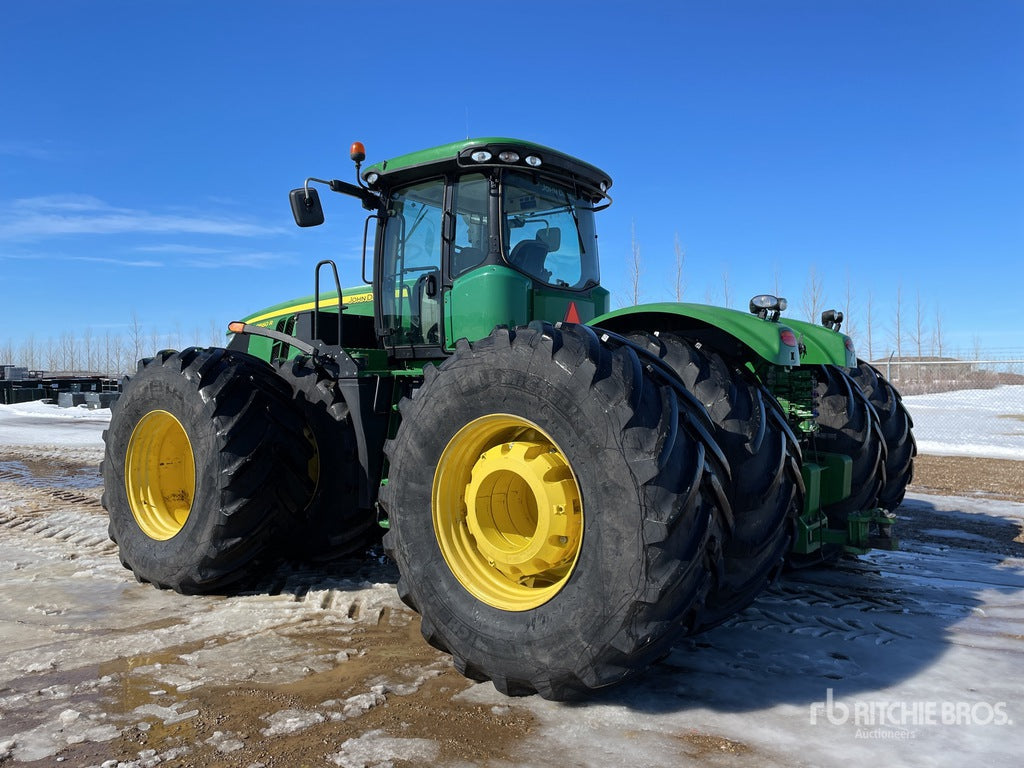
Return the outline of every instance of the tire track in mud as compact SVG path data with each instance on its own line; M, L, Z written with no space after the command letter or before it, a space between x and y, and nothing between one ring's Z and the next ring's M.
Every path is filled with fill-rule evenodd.
M100 488L61 487L66 478L60 475L33 474L18 462L7 462L0 473L0 531L27 538L31 541L30 548L37 549L39 545L47 543L56 544L61 556L77 556L83 554L106 556L116 553L116 547L107 535L105 514L100 504ZM71 476L71 484L79 483L80 474Z
M915 636L903 632L881 623L838 615L809 614L797 611L767 609L755 604L742 613L726 621L723 626L729 628L743 628L761 631L766 630L796 635L803 635L817 639L837 639L849 642L867 642L875 645L884 646L898 640L913 640Z

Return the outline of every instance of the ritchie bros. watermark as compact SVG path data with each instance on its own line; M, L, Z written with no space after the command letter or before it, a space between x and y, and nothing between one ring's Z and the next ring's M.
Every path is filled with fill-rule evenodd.
M846 703L836 700L833 689L827 688L825 700L810 704L809 721L811 725L826 723L839 726L851 723L857 727L856 737L900 740L917 738L915 728L927 726L996 726L1013 725L1005 702L929 700L871 700Z

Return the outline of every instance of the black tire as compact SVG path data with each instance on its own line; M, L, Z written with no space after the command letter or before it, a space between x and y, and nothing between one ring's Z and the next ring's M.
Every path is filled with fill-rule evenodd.
M843 500L823 508L830 527L846 530L849 513L875 508L885 480L886 447L874 409L858 385L844 369L833 365L819 365L815 369L817 381L816 391L818 403L817 431L813 437L813 445L818 450L843 454L852 458L852 488L850 496Z
M891 512L895 511L903 501L907 487L913 478L913 462L917 452L916 442L912 432L913 422L898 392L875 367L862 360L858 360L858 367L851 371L851 375L874 408L886 448L885 469L885 481L879 494L877 505Z
M670 651L672 643L699 619L704 595L720 565L721 524L728 503L714 473L706 468L718 448L698 437L671 384L645 373L636 352L627 346L612 351L586 326L536 324L518 330L498 329L481 342L459 342L456 353L436 369L427 368L422 387L401 405L402 425L388 448L390 478L380 497L392 524L383 544L400 571L399 596L422 615L422 632L430 644L452 654L456 669L475 680L489 680L506 695L539 694L548 699L572 699L633 676ZM565 549L550 558L559 565L518 583L501 574L498 563L481 560L495 533L515 537L508 527L480 528L480 538L466 535L487 509L496 521L503 511L512 519L512 501L488 506L473 492L504 472L505 464L483 464L520 450L553 464L543 474L576 499L565 508L582 507L579 516L562 515L582 528L556 539ZM461 543L480 570L467 575L452 540ZM519 480L542 470L518 470L507 473ZM518 603L492 594L508 586ZM544 520L563 520L551 512ZM506 497L514 500L512 483Z
M803 503L800 448L776 400L748 370L730 364L715 351L671 333L648 334L638 333L629 337L662 359L678 376L686 388L705 406L712 420L714 438L724 452L731 470L731 481L726 487L734 520L724 546L724 572L708 596L702 624L693 628L699 632L714 626L750 604L781 572L795 533L796 520Z
M303 433L303 421L290 403L290 391L269 365L250 356L221 349L190 348L180 352L166 351L139 363L137 374L125 382L121 396L113 406L110 427L104 432L105 452L101 468L104 484L102 503L109 515L109 536L119 546L121 561L141 581L185 593L212 592L255 573L266 560L276 556L275 540L312 491L306 470L311 448Z
M372 511L359 507L359 465L355 431L348 406L332 373L306 355L276 363L277 373L291 388L295 406L305 419L314 448L314 456L310 466L310 475L315 484L313 492L286 537L286 552L292 556L318 559L346 557L360 554L381 538L381 530Z

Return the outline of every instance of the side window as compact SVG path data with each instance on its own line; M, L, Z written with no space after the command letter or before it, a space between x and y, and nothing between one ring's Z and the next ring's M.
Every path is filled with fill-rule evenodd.
M478 265L484 260L487 254L488 220L488 195L489 185L486 178L478 173L461 177L456 185L454 201L455 221L455 238L452 250L450 270L453 278L458 276Z
M385 230L381 269L381 317L387 343L394 345L411 344L438 344L441 338L440 282L442 217L445 181L438 179L402 189L392 193Z

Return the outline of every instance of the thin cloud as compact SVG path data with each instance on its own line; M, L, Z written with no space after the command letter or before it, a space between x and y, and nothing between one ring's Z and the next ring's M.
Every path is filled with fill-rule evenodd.
M106 257L78 256L68 256L64 260L112 264L119 266L129 267L152 268L158 268L166 266L163 262L150 260L129 260Z
M40 160L48 160L53 157L53 153L48 149L36 143L13 141L0 141L0 156L4 156Z
M282 228L262 225L240 219L153 213L147 211L114 207L95 197L87 196L60 195L19 199L9 204L6 210L0 209L0 240L27 240L68 235L167 234L192 234L248 237L282 233Z
M262 269L291 261L290 258L279 253L269 252L247 252L243 253L228 253L216 258L206 259L190 259L183 262L183 266L202 269L231 268L235 269L239 268Z
M138 252L153 253L186 254L193 255L213 255L230 253L228 249L180 244L167 243L165 244L159 244L139 246L133 249Z

